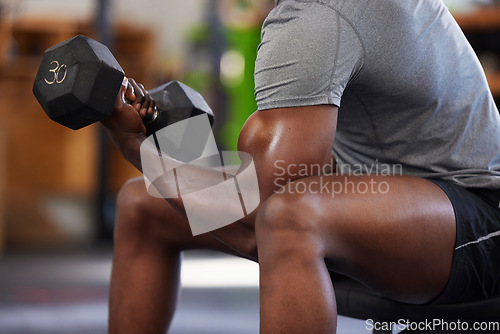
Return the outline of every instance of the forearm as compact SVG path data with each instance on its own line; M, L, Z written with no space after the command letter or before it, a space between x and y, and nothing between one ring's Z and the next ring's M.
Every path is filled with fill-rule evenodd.
M190 221L198 218L203 221L210 221L216 225L228 220L236 221L255 209L259 202L259 188L253 159L249 155L242 152L215 152L215 154L207 154L193 161L187 162L180 161L167 155L156 146L153 141L148 140L141 146L141 158L144 175L150 183L148 192L154 196L166 198L172 204L187 215Z
M143 142L146 138L145 134L135 133L125 133L118 131L112 131L107 127L103 127L106 131L114 145L120 152L123 157L142 173L142 167L140 153L140 147Z
M125 133L105 127L106 131L113 143L120 152L122 156L141 172L150 183L147 191L154 196L165 198L179 211L185 215L184 205L181 198L180 190L182 187L182 193L187 194L204 188L215 182L210 180L221 179L221 173L213 170L196 166L189 166L163 154L163 156L154 145L147 145L146 136L135 133ZM179 182L178 171L175 169L181 166L182 171L181 184ZM143 145L142 150L141 156L141 145Z
M214 143L212 148L203 154L212 156L206 156L193 162L182 162L166 154L160 147L167 149L176 143L170 143L162 137L155 138L151 136L147 138L144 132L134 132L124 131L122 127L114 122L108 121L103 123L109 136L124 158L144 174L150 195L167 199L177 210L186 215L183 198L193 199L194 193L200 192L206 196L201 195L194 202L205 203L205 207L220 207L221 201L217 201L215 194L206 195L206 191L216 187L221 188L221 184L233 176L226 174L224 163L229 164L228 160L223 163ZM241 210L241 205L232 207L227 205L223 208L228 212ZM190 214L197 214L191 210ZM204 161L202 165L199 160ZM223 184L222 188L228 185ZM214 203L206 203L210 201Z

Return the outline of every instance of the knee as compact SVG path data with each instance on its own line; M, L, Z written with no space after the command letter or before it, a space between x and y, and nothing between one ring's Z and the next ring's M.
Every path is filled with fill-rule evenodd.
M120 190L117 196L117 212L126 212L126 216L132 220L142 217L147 211L151 201L152 197L147 194L144 183L142 179L131 179L124 184Z
M258 245L265 247L265 244L270 244L275 246L282 245L287 248L292 247L296 249L303 247L308 247L312 246L315 248L320 245L322 232L321 225L321 213L318 209L314 196L305 196L293 194L275 194L268 199L262 206L257 217L256 224L256 233Z
M156 199L150 196L146 191L143 178L129 180L120 190L117 197L117 201L115 225L115 239L120 239L142 238L153 226L158 209L155 206Z

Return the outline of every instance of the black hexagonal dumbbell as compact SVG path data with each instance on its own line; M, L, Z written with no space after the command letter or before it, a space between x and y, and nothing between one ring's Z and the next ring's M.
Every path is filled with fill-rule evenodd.
M48 116L54 121L74 130L78 129L101 120L111 115L113 107L124 77L124 72L112 54L106 46L88 37L79 35L52 47L46 50L41 62L33 87L33 93ZM189 87L177 81L173 81L149 91L156 103L157 107L151 119L144 119L148 134L152 133L178 121L206 113L212 125L214 118L213 113L200 94Z

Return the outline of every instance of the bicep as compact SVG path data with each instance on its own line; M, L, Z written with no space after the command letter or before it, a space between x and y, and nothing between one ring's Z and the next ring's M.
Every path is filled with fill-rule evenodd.
M283 108L257 111L247 120L240 134L238 146L239 151L247 152L251 155L255 162L261 195L263 199L269 196L280 186L292 180L304 177L310 171L317 170L317 166L327 163L331 155L331 150L335 136L338 108L333 105L318 105L314 106Z

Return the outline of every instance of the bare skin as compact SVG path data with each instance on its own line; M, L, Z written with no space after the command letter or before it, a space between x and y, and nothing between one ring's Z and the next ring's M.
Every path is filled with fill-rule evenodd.
M212 249L258 261L260 268L261 333L336 333L336 314L335 295L327 270L345 273L390 298L411 303L425 303L438 296L447 283L451 267L456 228L453 208L442 190L427 180L406 176L378 176L298 175L298 166L311 166L327 163L331 157L331 144L334 140L337 111L336 106L315 106L258 111L248 119L239 137L239 150L251 154L255 162L260 189L261 203L257 210L240 221L210 233L195 237L191 235L180 198L167 201L149 197L141 180L130 181L119 194L115 236L115 247L110 300L110 333L164 333L174 313L178 292L181 252L187 249ZM112 116L103 122L113 140L124 156L140 170L139 145L145 137L141 119L153 104L143 87L132 82L124 85ZM335 195L320 187L321 182L335 185ZM276 165L278 160L281 166L294 166L283 175ZM375 191L364 191L364 185L384 185ZM123 101L124 94L134 102L134 107L127 106ZM200 169L194 179L208 176ZM325 266L324 258L329 258L329 268Z

